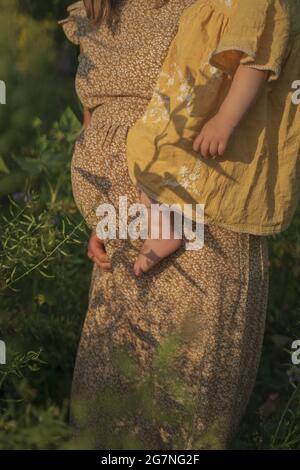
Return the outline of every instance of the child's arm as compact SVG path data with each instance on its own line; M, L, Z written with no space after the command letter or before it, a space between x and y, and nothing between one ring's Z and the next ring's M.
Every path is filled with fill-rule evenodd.
M263 71L240 64L235 74L228 94L216 115L205 124L200 133L194 141L193 146L194 151L200 152L203 157L214 156L222 156L228 144L230 137L234 130L251 106L258 94L263 84L266 80L269 72L264 70Z

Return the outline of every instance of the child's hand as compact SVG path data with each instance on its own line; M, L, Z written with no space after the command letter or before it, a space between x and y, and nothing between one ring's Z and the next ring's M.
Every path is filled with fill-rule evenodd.
M194 141L193 146L194 151L200 152L202 156L206 157L213 156L222 156L226 150L230 137L234 130L234 127L229 124L228 120L221 115L217 114L205 124L200 133Z
M247 112L258 95L263 84L267 79L269 74L269 70L260 70L244 65L240 65L237 70L233 78L231 86L229 91L217 114L205 124L200 133L196 138L193 144L193 151L200 152L203 157L213 156L222 156L227 146L232 133L243 117Z

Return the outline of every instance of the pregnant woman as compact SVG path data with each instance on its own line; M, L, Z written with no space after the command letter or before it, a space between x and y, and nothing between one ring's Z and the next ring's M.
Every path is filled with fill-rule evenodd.
M126 197L128 205L139 201L139 195L128 175L126 157L127 132L144 112L151 98L157 78L184 9L192 4L194 0L93 0L70 5L68 18L60 22L68 38L80 48L79 65L76 77L76 89L85 111L85 128L76 141L72 164L72 181L75 200L92 231L88 254L94 261L88 308L76 360L71 399L72 423L79 447L98 449L222 449L228 446L233 438L254 386L263 341L268 288L268 255L265 237L235 232L217 225L205 225L203 249L196 251L186 251L182 248L164 260L149 273L137 278L132 266L142 245L142 240L111 240L105 244L94 235L97 223L96 208L103 203L109 203L118 209L120 197Z

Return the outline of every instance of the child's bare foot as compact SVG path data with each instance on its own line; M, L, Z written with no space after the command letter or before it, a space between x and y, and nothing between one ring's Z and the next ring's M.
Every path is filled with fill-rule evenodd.
M168 209L165 210L155 209L152 214L151 210L151 204L156 204L154 200L150 199L144 192L141 196L141 202L148 208L149 238L145 241L140 253L134 265L134 272L137 276L141 276L142 274L147 272L163 259L171 254L180 248L182 242L181 238L175 238L174 216ZM162 237L164 232L163 227L168 227L169 229L168 238ZM156 232L156 237L152 239L150 235ZM153 221L151 216L155 214Z
M146 240L138 257L134 265L134 272L137 276L141 276L142 274L147 272L157 264L164 258L168 256L180 248L181 244L181 240L175 239L166 240L154 240L150 239Z

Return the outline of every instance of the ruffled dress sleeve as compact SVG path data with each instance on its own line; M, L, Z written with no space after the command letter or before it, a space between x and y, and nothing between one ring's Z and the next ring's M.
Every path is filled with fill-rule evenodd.
M209 61L211 65L221 70L231 76L233 76L238 66L242 64L261 70L268 70L270 73L267 81L273 81L278 79L283 65L288 52L288 48L290 35L291 15L289 4L289 0L237 0L233 8L227 27L224 32L217 47L210 55Z
M62 27L67 38L75 45L79 45L82 37L86 35L88 19L86 15L86 11L84 5L82 1L78 1L68 6L67 10L69 14L66 18L59 21L58 22Z

